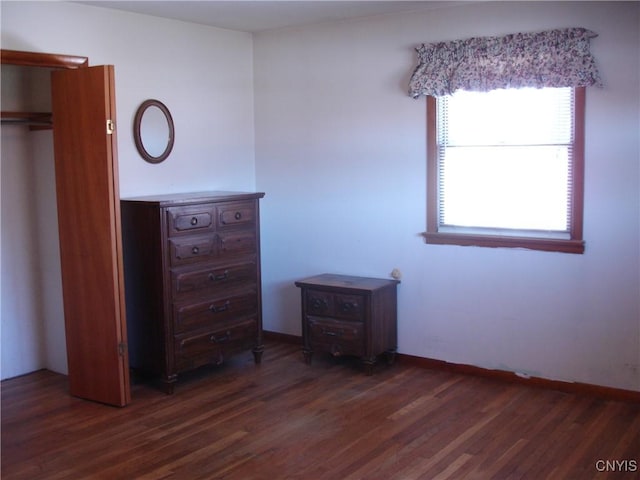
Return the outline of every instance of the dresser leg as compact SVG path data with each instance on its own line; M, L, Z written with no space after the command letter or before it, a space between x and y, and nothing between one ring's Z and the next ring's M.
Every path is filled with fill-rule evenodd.
M254 356L254 360L255 364L260 364L262 360L262 356L264 351L264 345L259 345L252 349L252 351Z
M175 384L177 381L177 375L172 375L163 380L163 389L165 394L170 395L174 393L174 388Z

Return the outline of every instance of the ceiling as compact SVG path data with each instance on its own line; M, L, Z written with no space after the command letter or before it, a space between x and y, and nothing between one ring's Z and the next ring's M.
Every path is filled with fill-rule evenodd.
M465 2L438 1L370 0L348 1L333 0L319 1L310 0L288 1L272 1L268 0L256 1L243 0L227 1L204 0L196 1L176 1L134 0L125 1L95 0L93 1L77 1L77 3L126 11L218 27L255 33L268 30L362 17L443 7Z

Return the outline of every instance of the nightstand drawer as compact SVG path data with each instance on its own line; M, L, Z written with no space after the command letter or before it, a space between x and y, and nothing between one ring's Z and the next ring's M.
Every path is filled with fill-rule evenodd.
M334 312L333 299L333 295L326 292L315 290L308 290L305 292L306 304L305 313L309 315L328 316L333 316Z
M364 313L364 298L360 295L355 295L335 294L319 290L314 290L310 289L306 291L306 314L311 315L333 317L352 320L362 320Z
M309 337L310 344L315 348L327 351L336 356L344 354L347 355L361 355L364 353L363 334L363 324L358 322L346 322L325 318L308 317Z
M348 319L359 320L363 319L364 309L364 297L357 295L342 295L338 294L334 296L334 305L336 317Z

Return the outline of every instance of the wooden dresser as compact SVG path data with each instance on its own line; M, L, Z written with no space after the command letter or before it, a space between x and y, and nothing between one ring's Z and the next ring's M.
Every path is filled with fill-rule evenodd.
M310 363L314 352L327 352L335 356L348 355L359 356L368 375L372 374L372 370L379 354L386 354L388 363L393 364L397 347L397 280L392 280L329 274L323 274L295 282L296 286L301 288L303 347L305 362Z
M259 200L265 193L213 192L160 195L123 199L121 203L127 319L128 346L130 365L135 371L161 377L167 392L171 394L179 373L207 364L221 364L229 355L251 349L256 363L260 363L263 350L261 306Z

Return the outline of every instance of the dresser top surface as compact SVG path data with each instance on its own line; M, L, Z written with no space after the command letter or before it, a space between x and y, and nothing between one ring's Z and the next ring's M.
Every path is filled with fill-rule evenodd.
M224 191L201 191L199 192L169 193L122 198L121 201L126 202L132 202L156 204L161 206L180 205L194 203L230 201L257 199L264 197L265 194L261 192L246 192Z
M349 289L361 291L372 291L398 284L401 281L393 279L385 279L325 273L323 274L303 279L295 282L295 285L299 287L321 287L340 290Z

